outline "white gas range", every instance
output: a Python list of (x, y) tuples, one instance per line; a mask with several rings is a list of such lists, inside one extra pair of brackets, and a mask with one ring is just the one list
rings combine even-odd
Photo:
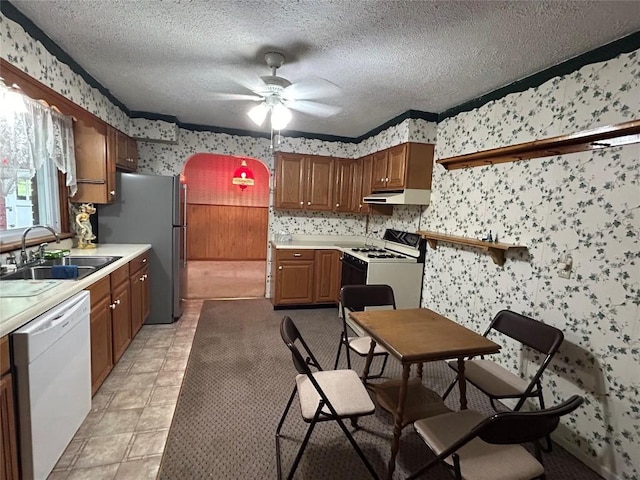
[(387, 284), (393, 287), (397, 308), (420, 308), (422, 280), (426, 250), (426, 242), (418, 234), (391, 229), (387, 229), (383, 237), (384, 246), (366, 246), (362, 248), (354, 248), (346, 250), (341, 258), (342, 264), (342, 285), (365, 284)]

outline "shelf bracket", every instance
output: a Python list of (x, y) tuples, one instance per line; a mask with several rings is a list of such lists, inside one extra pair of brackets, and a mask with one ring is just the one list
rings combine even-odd
[(490, 255), (494, 263), (500, 266), (503, 266), (505, 262), (505, 252), (506, 251), (489, 247), (488, 248), (488, 252)]

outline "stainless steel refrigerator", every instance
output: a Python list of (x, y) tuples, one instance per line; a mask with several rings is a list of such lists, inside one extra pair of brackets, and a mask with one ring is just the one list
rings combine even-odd
[(116, 203), (98, 206), (97, 218), (98, 228), (98, 243), (148, 243), (152, 245), (150, 260), (151, 300), (151, 312), (145, 323), (150, 324), (171, 323), (182, 315), (182, 299), (186, 292), (186, 255), (187, 241), (186, 196), (187, 190), (185, 184), (180, 184), (180, 176), (163, 176), (129, 173), (116, 173)]

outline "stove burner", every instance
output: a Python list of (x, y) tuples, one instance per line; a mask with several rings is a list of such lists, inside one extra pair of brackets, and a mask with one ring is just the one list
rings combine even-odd
[(374, 248), (370, 248), (366, 247), (368, 248), (355, 248), (351, 249), (355, 252), (358, 252), (367, 253), (371, 252), (376, 253), (374, 252), (381, 253), (385, 252), (385, 250), (384, 249)]

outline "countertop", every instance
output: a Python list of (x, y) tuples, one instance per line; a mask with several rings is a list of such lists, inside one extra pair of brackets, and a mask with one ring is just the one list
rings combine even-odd
[[(0, 297), (0, 337), (6, 335), (22, 326), (28, 322), (76, 293), (85, 289), (90, 285), (103, 278), (143, 253), (151, 249), (151, 244), (103, 244), (94, 249), (71, 249), (71, 255), (78, 256), (121, 256), (122, 258), (86, 277), (78, 280), (57, 280), (58, 284), (38, 295), (27, 297)], [(12, 282), (12, 280), (6, 280), (3, 282)], [(3, 285), (0, 281), (0, 289)]]

